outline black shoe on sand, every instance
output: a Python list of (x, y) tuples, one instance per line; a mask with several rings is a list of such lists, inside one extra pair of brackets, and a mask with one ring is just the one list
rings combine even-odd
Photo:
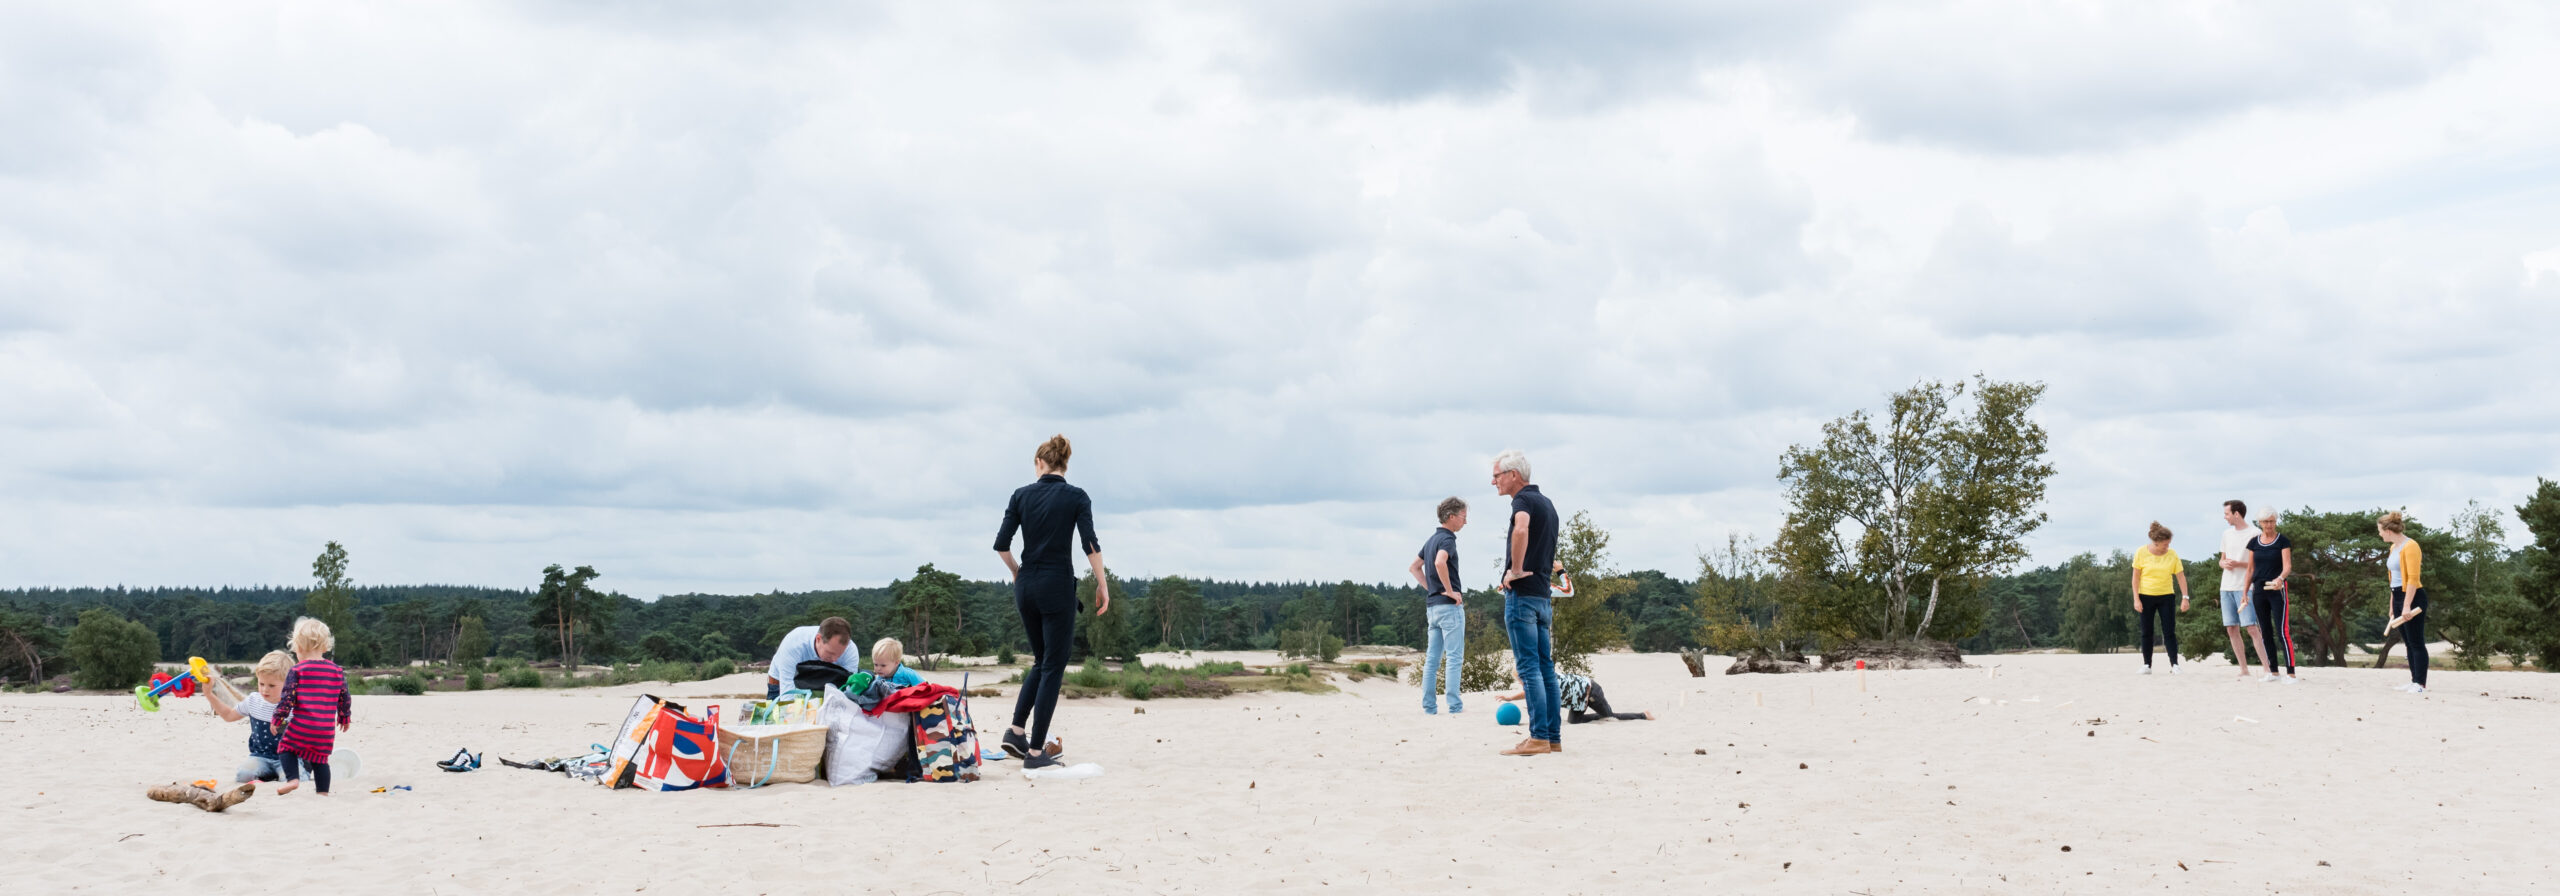
[(1008, 730), (1002, 737), (1000, 745), (1003, 752), (1007, 755), (1017, 760), (1026, 760), (1030, 753), (1028, 734)]
[(1033, 753), (1022, 760), (1022, 767), (1027, 770), (1055, 767), (1062, 764), (1058, 759), (1045, 753)]

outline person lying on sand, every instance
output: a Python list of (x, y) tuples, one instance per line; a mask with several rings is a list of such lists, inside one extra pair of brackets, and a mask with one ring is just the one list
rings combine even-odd
[[(1589, 677), (1575, 673), (1559, 671), (1558, 676), (1561, 688), (1561, 704), (1567, 715), (1565, 722), (1577, 724), (1607, 720), (1651, 720), (1656, 717), (1650, 711), (1634, 712), (1615, 712), (1608, 702), (1600, 685)], [(1526, 692), (1516, 690), (1498, 698), (1504, 702), (1523, 701)]]

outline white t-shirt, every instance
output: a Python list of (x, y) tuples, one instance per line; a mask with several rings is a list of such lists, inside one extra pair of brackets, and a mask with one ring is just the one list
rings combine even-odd
[[(2221, 555), (2223, 559), (2245, 562), (2250, 561), (2249, 543), (2256, 533), (2245, 527), (2235, 528), (2226, 528), (2221, 537)], [(2245, 591), (2248, 586), (2248, 572), (2245, 568), (2223, 569), (2220, 581), (2220, 591)]]
[(276, 705), (266, 700), (260, 693), (249, 692), (233, 708), (242, 715), (260, 722), (272, 722)]

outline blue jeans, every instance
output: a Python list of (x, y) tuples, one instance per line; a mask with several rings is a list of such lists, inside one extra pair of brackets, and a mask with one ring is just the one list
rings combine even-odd
[(1422, 698), (1426, 713), (1437, 714), (1436, 701), (1445, 667), (1447, 703), (1451, 713), (1463, 712), (1461, 690), (1466, 618), (1463, 605), (1429, 606), (1426, 611), (1427, 644), (1423, 661)]
[(276, 758), (251, 755), (235, 771), (234, 784), (256, 781), (275, 781), (282, 777), (282, 763)]
[(1561, 715), (1560, 681), (1555, 673), (1552, 651), (1553, 608), (1550, 598), (1515, 595), (1505, 590), (1505, 629), (1510, 640), (1526, 705), (1530, 737), (1552, 743), (1561, 743)]

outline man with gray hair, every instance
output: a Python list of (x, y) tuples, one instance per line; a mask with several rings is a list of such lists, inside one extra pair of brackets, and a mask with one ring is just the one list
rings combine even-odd
[(1505, 451), (1494, 459), (1492, 483), (1499, 494), (1513, 498), (1506, 540), (1501, 588), (1505, 599), (1504, 618), (1526, 704), (1530, 737), (1503, 754), (1530, 755), (1561, 752), (1561, 695), (1552, 655), (1553, 606), (1548, 574), (1555, 561), (1559, 524), (1554, 504), (1530, 480), (1530, 465), (1521, 451)]
[(1423, 707), (1426, 714), (1437, 714), (1439, 682), (1445, 674), (1447, 703), (1451, 714), (1463, 713), (1461, 680), (1466, 622), (1463, 591), (1459, 580), (1456, 535), (1467, 523), (1467, 504), (1459, 498), (1449, 497), (1437, 505), (1438, 525), (1408, 570), (1425, 591), (1427, 644), (1422, 664)]

